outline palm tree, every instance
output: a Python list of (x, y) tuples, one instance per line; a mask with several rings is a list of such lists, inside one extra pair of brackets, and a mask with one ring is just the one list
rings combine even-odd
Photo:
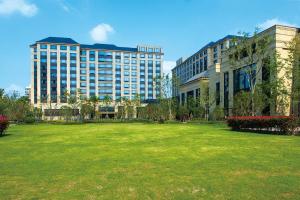
[(138, 108), (141, 104), (141, 102), (140, 95), (137, 93), (136, 93), (133, 100), (132, 99), (132, 103), (135, 108), (134, 107), (135, 111), (136, 117), (137, 115), (137, 106)]
[(97, 105), (99, 102), (99, 98), (96, 96), (92, 96), (89, 98), (89, 102), (91, 102), (93, 106), (93, 114), (92, 118), (94, 118), (96, 115), (96, 109)]
[(126, 115), (126, 106), (127, 98), (125, 97), (121, 97), (120, 101), (120, 105), (118, 109), (118, 113), (119, 111), (120, 113), (121, 120), (125, 119)]
[(108, 106), (111, 104), (112, 100), (110, 96), (109, 95), (105, 95), (103, 101), (105, 105), (106, 114), (106, 118), (108, 118)]

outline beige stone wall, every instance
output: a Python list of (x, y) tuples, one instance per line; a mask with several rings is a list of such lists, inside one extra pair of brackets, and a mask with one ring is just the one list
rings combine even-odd
[[(215, 102), (216, 96), (216, 84), (221, 81), (220, 78), (220, 74), (221, 64), (219, 63), (217, 63), (210, 68), (208, 72), (209, 76), (209, 85), (208, 83), (209, 91), (209, 103), (210, 107), (209, 108), (209, 112), (212, 113), (217, 105), (216, 104), (216, 100)], [(220, 104), (221, 106), (221, 101)]]
[[(283, 26), (274, 26), (269, 29), (260, 33), (261, 36), (265, 35), (269, 35), (273, 40), (273, 41), (269, 48), (268, 52), (271, 56), (275, 51), (279, 54), (281, 58), (286, 58), (288, 55), (287, 43), (293, 39), (296, 35), (297, 29), (295, 28)], [(229, 72), (229, 115), (231, 115), (234, 102), (233, 99), (234, 96), (233, 91), (233, 71), (238, 68), (231, 65), (228, 59), (228, 55), (223, 54), (223, 62), (220, 68), (220, 74), (219, 79), (221, 87), (221, 106), (224, 106), (224, 73)], [(261, 79), (262, 75), (262, 71), (260, 70), (256, 77), (256, 80), (258, 83), (262, 81)], [(286, 86), (289, 90), (291, 87), (291, 80), (286, 79)], [(210, 81), (214, 82), (219, 81), (214, 78), (214, 73), (209, 77)], [(281, 77), (285, 75), (285, 71), (280, 71), (277, 76)], [(290, 106), (286, 108), (285, 114), (289, 116), (290, 110)], [(275, 110), (274, 106), (271, 106), (271, 114), (274, 114)], [(256, 65), (258, 69), (261, 67), (261, 63), (257, 63)], [(241, 62), (241, 68), (244, 66)], [(213, 86), (213, 83), (210, 83), (210, 86)]]
[[(233, 71), (236, 69), (241, 68), (251, 63), (242, 60), (239, 64), (239, 66), (232, 66), (228, 56), (231, 50), (221, 49), (220, 44), (225, 44), (228, 48), (230, 40), (225, 40), (215, 44), (207, 48), (208, 66), (208, 78), (208, 82), (209, 90), (210, 108), (209, 110), (211, 114), (216, 106), (215, 97), (216, 99), (216, 83), (220, 82), (220, 107), (224, 107), (224, 74), (228, 72), (229, 79), (228, 109), (229, 115), (232, 115), (232, 110), (234, 103), (234, 87)], [(287, 47), (288, 43), (294, 38), (299, 30), (298, 28), (279, 25), (275, 25), (257, 35), (260, 37), (267, 36), (272, 39), (267, 51), (265, 55), (274, 55), (276, 51), (282, 59), (287, 58), (289, 51)], [(177, 71), (182, 73), (178, 75), (181, 76), (183, 71), (189, 75), (188, 80), (185, 73), (182, 78), (186, 81), (181, 85), (178, 90), (174, 89), (176, 92), (174, 96), (180, 96), (181, 100), (181, 94), (196, 89), (200, 84), (199, 80), (188, 81), (193, 79), (190, 73), (193, 63), (199, 60), (192, 58), (198, 55), (202, 51), (200, 51), (185, 60), (180, 60), (177, 65), (172, 71), (174, 76), (178, 76)], [(291, 89), (292, 80), (287, 77), (285, 71), (278, 71), (277, 78), (285, 77), (285, 85), (287, 89)], [(256, 77), (256, 82), (259, 83), (262, 81), (262, 71), (258, 70)], [(296, 115), (299, 110), (299, 100), (295, 100), (293, 108)], [(291, 106), (288, 105), (284, 111), (285, 115), (289, 115), (291, 111)], [(213, 57), (214, 53), (214, 47), (217, 47), (216, 51), (218, 52), (217, 63), (213, 61), (217, 59)], [(271, 105), (271, 115), (279, 111), (276, 111), (274, 105)], [(257, 69), (261, 69), (262, 63), (259, 61), (256, 65)], [(292, 102), (289, 98), (289, 105)], [(193, 59), (193, 62), (189, 62), (189, 61)], [(250, 40), (254, 38), (249, 38)]]
[[(195, 92), (193, 94), (196, 99), (196, 90), (199, 89), (200, 89), (200, 98), (201, 98), (205, 89), (204, 87), (207, 85), (208, 81), (208, 79), (206, 78), (200, 78), (198, 79), (197, 79), (188, 83), (188, 84), (181, 85), (179, 91), (180, 89), (180, 94), (184, 93), (185, 95), (185, 104), (187, 101), (187, 93), (191, 91)], [(180, 96), (180, 101), (181, 105), (183, 103), (181, 97)]]

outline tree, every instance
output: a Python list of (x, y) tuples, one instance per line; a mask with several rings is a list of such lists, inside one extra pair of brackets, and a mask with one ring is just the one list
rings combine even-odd
[(69, 106), (62, 106), (60, 109), (60, 111), (66, 122), (69, 122), (71, 119), (73, 115), (73, 109)]
[(95, 96), (91, 96), (89, 99), (89, 103), (90, 101), (93, 106), (93, 112), (91, 116), (93, 118), (95, 118), (96, 114), (97, 109), (96, 111), (96, 109), (99, 102), (99, 97)]
[[(237, 104), (244, 103), (246, 107), (250, 106), (250, 111), (249, 115), (261, 114), (266, 106), (262, 104), (261, 99), (266, 100), (269, 104), (273, 99), (273, 104), (278, 101), (279, 93), (282, 93), (286, 89), (282, 77), (278, 77), (278, 72), (281, 71), (282, 65), (278, 63), (278, 55), (276, 51), (271, 49), (271, 46), (274, 41), (272, 37), (267, 34), (258, 33), (259, 29), (256, 29), (252, 36), (248, 33), (240, 33), (241, 37), (236, 38), (233, 42), (235, 44), (229, 49), (228, 54), (229, 61), (234, 71), (235, 79), (242, 74), (249, 88), (243, 89), (249, 92), (247, 93), (238, 93), (239, 91), (235, 89), (236, 96), (243, 96), (248, 95), (249, 101), (239, 102)], [(235, 105), (238, 98), (235, 98)], [(242, 113), (245, 114), (245, 109)], [(234, 107), (240, 107), (240, 105)], [(267, 97), (267, 100), (264, 98)]]
[(33, 108), (33, 110), (34, 116), (36, 121), (41, 121), (43, 114), (43, 112), (41, 108)]
[(132, 104), (134, 107), (135, 116), (137, 116), (137, 108), (140, 107), (141, 103), (140, 95), (137, 93), (136, 93), (132, 101)]
[(204, 112), (204, 117), (207, 121), (209, 117), (209, 109), (210, 105), (209, 96), (209, 91), (208, 82), (206, 81), (201, 81), (200, 83), (201, 93), (200, 98), (196, 99), (200, 102), (197, 102), (199, 105), (201, 111)]
[(80, 112), (81, 118), (83, 121), (86, 117), (91, 118), (92, 118), (93, 115), (95, 118), (95, 111), (96, 113), (94, 105), (90, 105), (92, 104), (88, 101), (81, 103), (80, 108)]
[(133, 104), (131, 100), (125, 97), (126, 98), (121, 99), (123, 100), (123, 102), (125, 112), (125, 116), (127, 116), (127, 119), (131, 119), (133, 116), (133, 112), (134, 112), (133, 108)]
[(0, 88), (0, 99), (3, 99), (5, 94), (5, 90), (2, 88)]
[(0, 89), (0, 115), (4, 115), (7, 114), (7, 108), (8, 100), (6, 95), (5, 94), (5, 90), (1, 88)]
[(287, 106), (290, 105), (290, 114), (298, 114), (300, 117), (299, 109), (300, 111), (300, 33), (297, 33), (293, 39), (285, 44), (287, 51), (286, 57), (281, 56), (278, 54), (276, 54), (277, 58), (277, 62), (275, 63), (279, 69), (282, 74), (282, 76), (276, 79), (276, 84), (273, 90), (277, 89), (280, 96), (282, 97), (276, 100), (275, 104), (275, 108), (280, 112), (287, 109)]
[(106, 114), (106, 118), (109, 118), (108, 113), (108, 111), (109, 107), (108, 107), (112, 102), (112, 100), (110, 96), (109, 95), (105, 95), (107, 96), (104, 96), (103, 102), (105, 106)]
[(184, 121), (188, 120), (189, 116), (189, 112), (186, 106), (184, 105), (185, 106), (180, 105), (177, 112), (177, 116), (181, 122), (186, 122)]
[(211, 119), (214, 120), (224, 120), (224, 112), (223, 108), (219, 107), (221, 106), (216, 106), (213, 111), (212, 114)]
[(290, 78), (291, 78), (292, 82), (291, 99), (291, 113), (294, 114), (298, 115), (299, 119), (300, 117), (300, 70), (300, 33), (298, 33), (291, 43), (287, 46), (289, 46), (289, 57), (288, 55), (289, 60), (293, 60), (292, 65), (292, 70), (291, 77), (287, 77)]
[(0, 115), (4, 115), (8, 117), (11, 121), (22, 122), (30, 123), (41, 120), (42, 116), (42, 110), (38, 108), (34, 108), (30, 103), (29, 98), (26, 96), (20, 96), (18, 92), (14, 91), (13, 91), (8, 94), (6, 94), (4, 90), (0, 88)]
[(122, 119), (121, 120), (125, 119), (126, 117), (126, 107), (127, 103), (125, 102), (127, 102), (127, 98), (125, 97), (121, 97), (118, 108), (118, 117)]
[(176, 77), (175, 76), (171, 78), (169, 75), (169, 74), (158, 77), (157, 77), (155, 82), (156, 84), (155, 86), (157, 91), (160, 91), (160, 94), (158, 98), (160, 100), (165, 100), (160, 102), (164, 102), (168, 109), (168, 119), (170, 120), (174, 118), (172, 106), (173, 106), (174, 98), (172, 98), (172, 96), (173, 88), (179, 86), (179, 79)]
[(76, 110), (78, 110), (79, 106), (81, 103), (80, 97), (77, 95), (78, 91), (73, 94), (68, 93), (68, 91), (65, 92), (65, 96), (67, 99), (67, 103), (71, 108), (73, 110), (72, 113), (73, 113), (72, 117), (74, 116), (78, 117), (77, 113), (78, 114), (77, 112), (76, 114)]

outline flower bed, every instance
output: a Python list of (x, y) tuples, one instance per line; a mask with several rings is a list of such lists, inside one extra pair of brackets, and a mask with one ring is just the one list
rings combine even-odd
[(296, 120), (291, 116), (234, 116), (228, 118), (227, 121), (228, 126), (232, 128), (232, 130), (246, 130), (260, 132), (268, 132), (275, 133), (288, 134), (293, 133), (296, 127), (297, 127)]
[(4, 134), (4, 131), (8, 128), (9, 124), (8, 118), (6, 116), (0, 115), (0, 136)]

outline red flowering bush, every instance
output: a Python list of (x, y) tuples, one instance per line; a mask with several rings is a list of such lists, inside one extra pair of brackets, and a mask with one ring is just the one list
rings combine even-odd
[(227, 118), (227, 122), (228, 126), (229, 126), (234, 130), (245, 130), (260, 131), (264, 131), (278, 133), (285, 133), (283, 134), (293, 133), (297, 125), (295, 120), (294, 117), (288, 116), (235, 116)]
[(0, 136), (4, 134), (4, 131), (8, 128), (9, 124), (8, 118), (6, 116), (0, 115)]

